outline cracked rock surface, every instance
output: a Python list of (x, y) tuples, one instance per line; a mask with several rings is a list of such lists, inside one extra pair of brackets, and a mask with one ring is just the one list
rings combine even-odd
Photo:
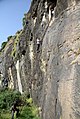
[[(25, 16), (26, 22), (24, 28), (15, 35), (16, 37), (11, 38), (8, 42), (5, 48), (1, 53), (0, 58), (0, 70), (3, 74), (0, 76), (0, 80), (2, 80), (2, 75), (10, 80), (9, 81), (9, 87), (20, 91), (20, 86), (22, 86), (22, 92), (29, 92), (35, 104), (36, 103), (39, 107), (39, 113), (42, 119), (80, 119), (80, 1), (78, 0), (54, 0), (54, 2), (51, 0), (33, 0), (29, 11)], [(40, 43), (39, 49), (37, 43), (37, 39), (39, 39)], [(54, 15), (50, 13), (53, 11)], [(16, 69), (16, 66), (17, 62), (18, 64)]]

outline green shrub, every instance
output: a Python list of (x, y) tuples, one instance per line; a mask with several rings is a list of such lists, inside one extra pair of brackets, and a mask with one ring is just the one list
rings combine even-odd
[(8, 41), (14, 36), (8, 36), (7, 41)]
[[(13, 102), (17, 99), (23, 100), (21, 101), (24, 102), (25, 100), (25, 104), (23, 105), (21, 105), (18, 107), (20, 111), (20, 115), (19, 115), (18, 119), (40, 119), (38, 115), (38, 110), (37, 106), (34, 105), (32, 100), (33, 99), (28, 97), (26, 100), (27, 94), (23, 99), (24, 94), (22, 95), (21, 96), (20, 92), (11, 90), (7, 89), (9, 90), (6, 89), (5, 90), (1, 90), (0, 93), (0, 119), (10, 119), (11, 117), (11, 113), (10, 109)], [(14, 118), (15, 119), (16, 119), (16, 114)], [(31, 105), (26, 105), (29, 103)]]
[(9, 90), (4, 90), (0, 92), (0, 109), (9, 109), (14, 101), (17, 99), (19, 99), (21, 95), (20, 92)]
[(5, 47), (7, 43), (8, 42), (3, 42), (1, 45), (1, 49), (2, 51)]
[(23, 26), (25, 26), (26, 22), (26, 18), (24, 17), (22, 20)]

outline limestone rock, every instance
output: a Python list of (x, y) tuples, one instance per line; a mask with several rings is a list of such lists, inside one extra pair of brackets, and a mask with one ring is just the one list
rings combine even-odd
[[(2, 71), (4, 76), (10, 79), (10, 85), (12, 81), (12, 84), (13, 88), (18, 90), (22, 92), (20, 93), (26, 92), (30, 93), (33, 99), (34, 103), (36, 103), (39, 107), (40, 115), (42, 119), (80, 119), (80, 1), (78, 0), (53, 0), (55, 1), (49, 0), (33, 0), (30, 8), (29, 12), (25, 15), (26, 23), (24, 27), (16, 37), (16, 38), (10, 40), (7, 44), (4, 50), (1, 54), (0, 59), (0, 71)], [(41, 41), (38, 49), (37, 42), (37, 38)], [(10, 55), (12, 51), (15, 51), (11, 54), (15, 54), (15, 56)], [(18, 67), (15, 66), (17, 65)]]

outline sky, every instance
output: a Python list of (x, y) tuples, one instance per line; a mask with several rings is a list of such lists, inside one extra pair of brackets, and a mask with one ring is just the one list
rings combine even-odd
[(24, 17), (24, 13), (27, 13), (30, 7), (31, 1), (32, 0), (0, 0), (0, 48), (3, 41), (4, 42), (6, 41), (8, 36), (14, 35), (18, 30), (22, 29), (22, 18)]

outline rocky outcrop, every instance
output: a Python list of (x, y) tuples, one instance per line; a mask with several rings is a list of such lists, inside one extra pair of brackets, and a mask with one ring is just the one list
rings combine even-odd
[[(80, 103), (79, 105), (80, 97), (80, 79), (79, 81), (80, 75), (80, 41), (80, 28), (79, 30), (80, 24), (80, 1), (78, 0), (54, 0), (54, 2), (51, 0), (33, 0), (29, 11), (25, 16), (25, 21), (23, 30), (20, 31), (16, 33), (15, 37), (12, 37), (7, 44), (4, 50), (2, 51), (0, 59), (0, 69), (4, 77), (8, 78), (9, 80), (9, 87), (12, 88), (19, 90), (21, 93), (25, 92), (29, 92), (33, 98), (34, 103), (36, 103), (39, 107), (40, 115), (42, 119), (79, 119), (80, 117)], [(39, 40), (39, 45), (38, 43)]]

